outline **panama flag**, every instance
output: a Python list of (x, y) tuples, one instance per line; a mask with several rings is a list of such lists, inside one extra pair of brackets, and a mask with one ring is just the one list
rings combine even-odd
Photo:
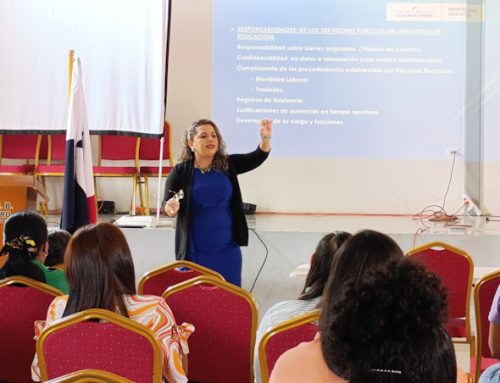
[(95, 223), (97, 214), (96, 209), (93, 174), (93, 168), (91, 144), (87, 118), (85, 99), (80, 59), (76, 57), (73, 67), (70, 98), (68, 116), (66, 142), (66, 154), (64, 184), (63, 206), (61, 220), (61, 228), (73, 233), (81, 226), (91, 223)]

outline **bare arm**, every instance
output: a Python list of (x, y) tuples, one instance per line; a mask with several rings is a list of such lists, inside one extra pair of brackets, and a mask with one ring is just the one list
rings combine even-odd
[(500, 358), (500, 325), (496, 325), (492, 323), (490, 323), (489, 329), (489, 333), (488, 344), (493, 357), (498, 358)]

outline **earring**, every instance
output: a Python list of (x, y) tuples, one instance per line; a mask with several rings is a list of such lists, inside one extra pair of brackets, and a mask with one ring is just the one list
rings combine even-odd
[(192, 147), (190, 147), (191, 152), (194, 152), (194, 148)]

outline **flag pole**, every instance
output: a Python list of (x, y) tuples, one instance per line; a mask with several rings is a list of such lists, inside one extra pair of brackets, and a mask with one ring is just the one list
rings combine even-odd
[(68, 55), (68, 101), (70, 97), (72, 89), (72, 78), (73, 68), (74, 54), (74, 50), (69, 50)]
[(162, 174), (163, 158), (164, 143), (165, 135), (163, 135), (160, 140), (160, 153), (158, 171), (158, 175), (157, 196), (157, 205), (156, 218), (158, 222), (160, 219), (161, 202), (160, 199)]

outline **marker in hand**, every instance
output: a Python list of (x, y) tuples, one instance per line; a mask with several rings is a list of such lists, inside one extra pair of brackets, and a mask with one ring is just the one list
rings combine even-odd
[(178, 203), (181, 199), (185, 198), (184, 197), (184, 194), (183, 189), (181, 189), (176, 193), (175, 193), (173, 198), (175, 198)]
[(180, 200), (184, 198), (184, 193), (182, 189), (181, 188), (178, 192), (172, 191), (174, 190), (169, 190), (169, 192), (175, 193), (167, 202), (166, 206), (168, 207), (168, 215), (170, 216), (174, 216), (178, 210), (179, 208)]

